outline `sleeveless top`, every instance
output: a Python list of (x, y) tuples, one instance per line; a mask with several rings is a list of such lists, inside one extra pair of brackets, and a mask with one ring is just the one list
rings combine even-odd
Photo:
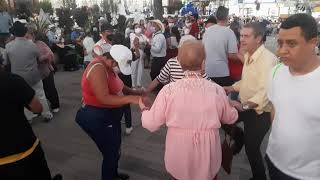
[[(96, 97), (90, 85), (90, 83), (88, 79), (88, 76), (94, 67), (99, 66), (105, 66), (100, 58), (95, 58), (89, 65), (85, 71), (83, 75), (81, 84), (82, 88), (83, 100), (85, 105), (88, 105), (101, 108), (113, 108), (122, 107), (120, 106), (110, 106), (102, 104)], [(107, 70), (106, 79), (107, 77), (106, 82), (108, 86), (109, 94), (114, 95), (122, 96), (123, 95), (122, 91), (124, 86), (124, 84), (117, 74), (112, 71)]]

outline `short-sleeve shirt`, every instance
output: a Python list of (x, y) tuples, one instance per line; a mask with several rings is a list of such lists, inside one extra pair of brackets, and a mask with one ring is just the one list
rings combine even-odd
[(233, 31), (227, 27), (219, 25), (214, 25), (210, 27), (209, 27), (207, 31), (205, 33), (203, 37), (203, 42), (205, 47), (206, 55), (205, 69), (208, 76), (211, 77), (226, 77), (230, 75), (228, 64), (228, 54), (231, 53), (236, 53), (238, 52), (237, 43), (236, 37)]
[(274, 107), (275, 111), (275, 117), (273, 121), (267, 149), (268, 156), (274, 165), (280, 170), (286, 174), (296, 179), (311, 180), (320, 180), (320, 144), (318, 143), (320, 138), (320, 115), (319, 111), (320, 103), (320, 98), (319, 94), (320, 88), (319, 82), (320, 76), (320, 67), (307, 74), (298, 76), (294, 76), (291, 74), (288, 66), (276, 66), (273, 71), (268, 92), (268, 96)]
[[(163, 84), (167, 84), (172, 82), (176, 82), (177, 80), (182, 79), (185, 77), (184, 71), (181, 66), (176, 57), (168, 60), (166, 64), (162, 69), (160, 72), (160, 74), (156, 77), (159, 82)], [(209, 80), (209, 79), (205, 72), (202, 77)]]
[(28, 106), (32, 100), (35, 94), (34, 90), (19, 76), (5, 72), (0, 72), (0, 97), (1, 101), (0, 106), (1, 121), (0, 132), (0, 158), (19, 153), (24, 152), (30, 148), (31, 148), (35, 141), (36, 141), (36, 137), (24, 114), (24, 107)]
[(8, 58), (10, 62), (11, 66), (11, 72), (20, 76), (31, 86), (35, 85), (37, 83), (42, 80), (40, 72), (38, 68), (38, 60), (40, 57), (40, 52), (36, 44), (23, 38), (17, 38), (13, 41), (12, 41), (6, 45), (6, 54), (5, 58)]

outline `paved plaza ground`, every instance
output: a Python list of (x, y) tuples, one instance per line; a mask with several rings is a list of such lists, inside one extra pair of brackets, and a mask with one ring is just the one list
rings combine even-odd
[[(75, 122), (74, 118), (77, 111), (81, 104), (81, 91), (80, 84), (82, 71), (70, 72), (56, 72), (55, 78), (56, 84), (60, 97), (61, 107), (61, 111), (55, 115), (54, 119), (51, 123), (46, 123), (36, 120), (32, 126), (42, 143), (46, 154), (49, 166), (53, 173), (61, 173), (65, 180), (100, 180), (102, 156), (93, 142), (80, 128)], [(165, 127), (159, 131), (152, 134), (141, 127), (140, 112), (139, 108), (132, 105), (133, 123), (134, 130), (130, 136), (125, 136), (123, 132), (122, 154), (120, 164), (120, 171), (127, 172), (130, 176), (130, 180), (169, 180), (171, 177), (166, 172), (164, 165), (164, 146), (166, 131)], [(223, 180), (248, 180), (251, 176), (251, 172), (248, 161), (243, 149), (240, 154), (234, 157), (232, 171), (231, 175), (226, 175), (222, 168), (219, 173), (218, 179)], [(274, 37), (270, 37), (265, 45), (274, 52), (276, 42)], [(147, 70), (145, 70), (143, 81), (146, 86), (151, 81)], [(262, 151), (265, 151), (266, 145), (266, 139), (263, 144)], [(125, 128), (123, 123), (123, 130)]]

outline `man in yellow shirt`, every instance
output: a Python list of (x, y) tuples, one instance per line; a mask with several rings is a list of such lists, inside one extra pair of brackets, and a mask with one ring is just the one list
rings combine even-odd
[(260, 147), (265, 135), (268, 131), (270, 127), (270, 117), (271, 107), (267, 95), (267, 89), (269, 76), (277, 61), (277, 57), (263, 46), (265, 32), (262, 26), (258, 23), (250, 23), (245, 25), (241, 31), (241, 39), (240, 37), (241, 47), (247, 52), (244, 56), (245, 61), (243, 66), (242, 79), (231, 86), (225, 87), (226, 93), (235, 92), (239, 92), (240, 103), (237, 104), (237, 108), (239, 112), (239, 121), (244, 121), (244, 140), (246, 153), (252, 170), (253, 178), (250, 180), (266, 180), (266, 175), (262, 157)]

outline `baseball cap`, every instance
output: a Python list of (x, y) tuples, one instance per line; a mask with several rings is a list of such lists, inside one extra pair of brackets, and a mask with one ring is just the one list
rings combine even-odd
[(110, 50), (110, 54), (113, 58), (118, 64), (120, 70), (122, 74), (126, 75), (130, 75), (132, 71), (131, 69), (130, 62), (132, 59), (132, 53), (130, 49), (125, 46), (121, 45), (113, 45)]

